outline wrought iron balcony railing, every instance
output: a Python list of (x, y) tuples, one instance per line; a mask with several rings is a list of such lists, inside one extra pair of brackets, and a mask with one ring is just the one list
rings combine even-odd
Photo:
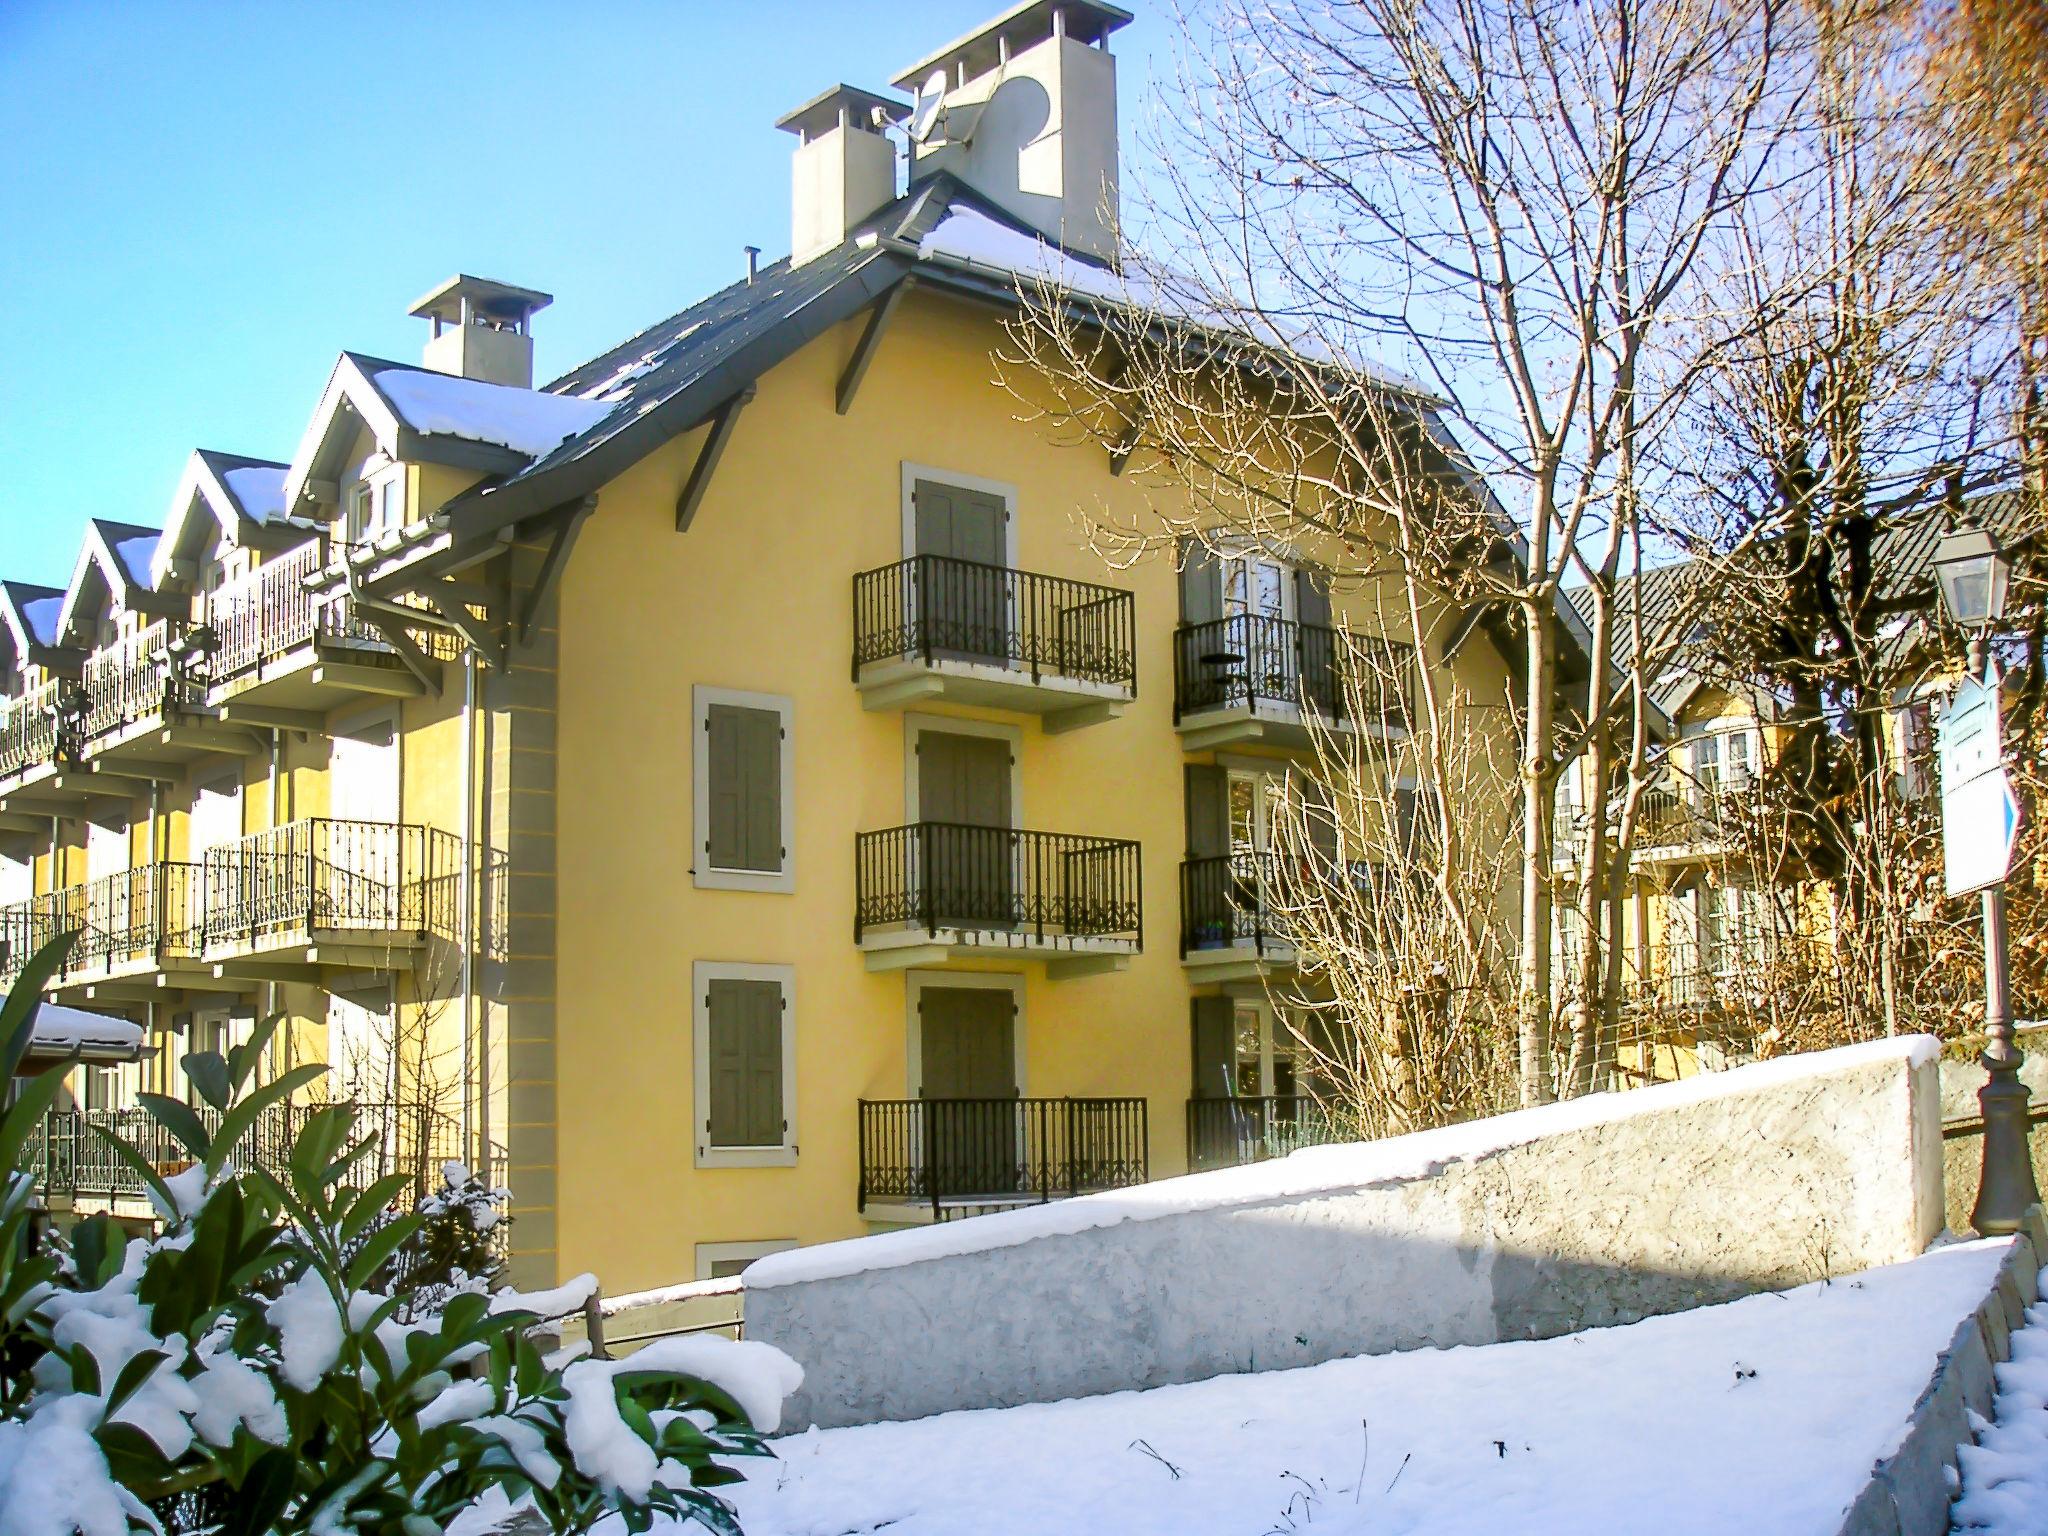
[[(1174, 633), (1175, 719), (1236, 707), (1255, 713), (1273, 706), (1304, 708), (1329, 720), (1354, 725), (1401, 726), (1407, 721), (1407, 688), (1414, 650), (1403, 642), (1350, 638), (1335, 629), (1256, 614), (1238, 614), (1205, 623), (1179, 626)], [(1353, 691), (1359, 695), (1361, 720), (1351, 721)]]
[(59, 924), (60, 909), (46, 897), (36, 897), (0, 907), (0, 990), (12, 984), (29, 958), (65, 930)]
[(855, 937), (858, 943), (872, 929), (908, 924), (934, 934), (941, 928), (1011, 935), (1013, 941), (1056, 945), (1082, 939), (1141, 940), (1142, 880), (1138, 842), (1008, 828), (927, 821), (858, 835)]
[(203, 873), (201, 866), (182, 862), (164, 862), (110, 874), (75, 888), (76, 906), (70, 914), (80, 936), (67, 960), (66, 975), (110, 971), (159, 963), (168, 958), (195, 958), (199, 955), (202, 923)]
[(950, 1207), (1037, 1202), (1145, 1182), (1147, 1175), (1148, 1102), (1142, 1098), (942, 1098), (859, 1102), (860, 1176), (859, 1207), (876, 1200), (931, 1204), (935, 1220), (944, 1218)]
[(1026, 671), (1035, 684), (1047, 676), (1136, 690), (1136, 605), (1130, 592), (1079, 581), (933, 555), (920, 555), (854, 577), (854, 679), (871, 663), (899, 659), (973, 662)]
[(323, 639), (386, 649), (378, 629), (352, 612), (345, 593), (335, 590), (316, 592), (307, 583), (325, 570), (328, 560), (327, 540), (315, 537), (217, 589), (208, 599), (207, 616), (216, 644), (209, 668), (214, 681), (224, 680)]
[(1181, 957), (1193, 952), (1249, 946), (1260, 956), (1292, 950), (1292, 939), (1285, 933), (1272, 907), (1281, 879), (1280, 856), (1268, 851), (1240, 850), (1227, 855), (1185, 860), (1181, 868)]
[(1328, 1112), (1309, 1095), (1254, 1096), (1194, 1098), (1187, 1101), (1187, 1151), (1191, 1172), (1240, 1165), (1285, 1155), (1302, 1147), (1328, 1144), (1344, 1139), (1333, 1127)]
[[(71, 1109), (48, 1111), (23, 1150), (21, 1167), (39, 1179), (44, 1196), (144, 1200), (149, 1192), (141, 1174), (112, 1150), (102, 1133), (112, 1133), (128, 1143), (157, 1174), (168, 1176), (190, 1167), (190, 1154), (141, 1108)], [(363, 1184), (395, 1172), (411, 1174), (418, 1194), (437, 1186), (444, 1162), (470, 1162), (458, 1122), (426, 1104), (357, 1104), (355, 1139), (373, 1138), (371, 1149), (351, 1171), (354, 1183)], [(287, 1176), (289, 1151), (306, 1120), (329, 1105), (309, 1103), (275, 1106), (260, 1114), (236, 1145), (233, 1160), (237, 1167), (261, 1169), (279, 1177)], [(210, 1132), (218, 1130), (221, 1113), (202, 1104), (194, 1111)]]
[(84, 735), (88, 740), (174, 707), (204, 702), (205, 678), (197, 668), (171, 655), (171, 644), (183, 627), (161, 618), (94, 651), (85, 660), (82, 677), (85, 698)]
[(419, 825), (319, 818), (288, 823), (207, 851), (205, 859), (204, 949), (254, 944), (272, 935), (347, 932), (404, 936), (453, 935), (461, 845), (451, 833)]
[(64, 710), (76, 685), (55, 677), (46, 679), (16, 697), (0, 702), (0, 779), (11, 777), (30, 767), (56, 760), (67, 741), (67, 728)]

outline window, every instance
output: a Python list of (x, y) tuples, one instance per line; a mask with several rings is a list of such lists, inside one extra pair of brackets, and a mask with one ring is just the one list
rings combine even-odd
[(1752, 729), (1713, 730), (1696, 738), (1693, 744), (1691, 762), (1693, 776), (1699, 792), (1705, 795), (1732, 793), (1744, 788), (1757, 777), (1759, 754), (1758, 734)]
[(738, 1275), (753, 1261), (770, 1254), (789, 1250), (798, 1246), (794, 1239), (777, 1239), (757, 1241), (702, 1243), (695, 1244), (696, 1276), (698, 1280), (722, 1279)]
[(350, 495), (347, 533), (350, 541), (356, 543), (372, 543), (404, 523), (403, 494), (403, 467), (395, 467), (357, 485)]
[(694, 690), (693, 762), (695, 847), (694, 878), (698, 887), (787, 893), (794, 888), (791, 828), (794, 802), (793, 779), (792, 705), (788, 698), (700, 686)]
[(1704, 968), (1722, 981), (1737, 981), (1752, 976), (1767, 963), (1772, 926), (1768, 895), (1742, 885), (1726, 884), (1702, 889), (1699, 899), (1699, 928), (1701, 957)]
[(703, 1167), (787, 1166), (796, 1162), (793, 972), (792, 966), (698, 961), (693, 970), (693, 1038), (696, 1165)]

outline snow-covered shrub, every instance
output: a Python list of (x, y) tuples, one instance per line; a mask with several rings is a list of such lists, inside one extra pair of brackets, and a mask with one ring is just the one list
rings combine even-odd
[[(146, 1108), (194, 1159), (187, 1170), (166, 1179), (133, 1149), (107, 1138), (147, 1186), (164, 1223), (160, 1236), (132, 1241), (104, 1217), (80, 1223), (63, 1258), (33, 1235), (33, 1177), (19, 1171), (32, 1132), (58, 1091), (59, 1072), (26, 1080), (0, 1124), (0, 1532), (112, 1536), (145, 1530), (259, 1533), (476, 1531), (523, 1510), (527, 1528), (580, 1533), (615, 1511), (628, 1531), (645, 1531), (662, 1514), (731, 1534), (739, 1528), (716, 1488), (739, 1479), (731, 1458), (760, 1454), (801, 1371), (772, 1347), (708, 1338), (665, 1340), (622, 1362), (588, 1360), (553, 1370), (527, 1334), (536, 1312), (513, 1294), (454, 1293), (439, 1309), (408, 1309), (409, 1292), (378, 1290), (375, 1280), (423, 1226), (420, 1214), (389, 1217), (406, 1175), (353, 1187), (349, 1172), (370, 1147), (346, 1105), (315, 1113), (298, 1133), (283, 1177), (231, 1167), (227, 1156), (244, 1130), (323, 1070), (305, 1067), (252, 1089), (267, 1027), (235, 1051), (186, 1057), (187, 1077), (222, 1118), (215, 1134), (185, 1104), (145, 1095)], [(0, 1080), (11, 1078), (27, 1047), (34, 1000), (68, 940), (33, 959), (0, 1010)]]
[[(485, 1183), (459, 1161), (443, 1164), (441, 1185), (415, 1203), (412, 1213), (418, 1220), (411, 1233), (368, 1280), (367, 1289), (404, 1297), (400, 1317), (441, 1310), (453, 1296), (466, 1293), (489, 1294), (502, 1282), (504, 1267), (502, 1237), (511, 1219), (507, 1212), (511, 1191)], [(344, 1247), (348, 1258), (402, 1214), (394, 1208)]]

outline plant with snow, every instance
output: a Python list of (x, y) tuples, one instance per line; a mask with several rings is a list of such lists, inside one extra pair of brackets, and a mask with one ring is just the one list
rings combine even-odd
[[(391, 1292), (375, 1285), (430, 1218), (390, 1213), (410, 1174), (357, 1184), (350, 1176), (375, 1138), (356, 1134), (353, 1108), (338, 1104), (307, 1119), (280, 1174), (234, 1168), (229, 1154), (258, 1118), (325, 1070), (307, 1066), (252, 1087), (269, 1026), (234, 1051), (185, 1057), (186, 1076), (221, 1119), (214, 1131), (186, 1104), (147, 1094), (143, 1105), (194, 1161), (169, 1178), (115, 1136), (106, 1139), (143, 1181), (164, 1224), (158, 1237), (132, 1241), (103, 1216), (77, 1226), (64, 1261), (35, 1237), (34, 1177), (20, 1170), (32, 1133), (55, 1096), (61, 1069), (26, 1081), (0, 1124), (0, 1530), (90, 1536), (199, 1528), (225, 1536), (304, 1532), (485, 1530), (520, 1515), (527, 1529), (580, 1533), (615, 1515), (629, 1532), (648, 1530), (658, 1516), (737, 1534), (734, 1512), (715, 1490), (740, 1478), (730, 1459), (761, 1454), (801, 1370), (770, 1346), (703, 1337), (663, 1340), (625, 1361), (586, 1360), (555, 1369), (528, 1335), (548, 1300), (464, 1290), (437, 1308), (413, 1306), (403, 1273)], [(27, 1047), (36, 997), (67, 940), (34, 957), (0, 1011), (0, 1072), (11, 1078)], [(469, 1209), (465, 1181), (452, 1208)]]

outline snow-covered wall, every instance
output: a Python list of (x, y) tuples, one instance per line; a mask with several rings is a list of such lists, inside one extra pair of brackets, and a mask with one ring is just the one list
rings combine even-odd
[(790, 1352), (807, 1372), (783, 1422), (832, 1426), (1094, 1394), (1401, 1349), (1554, 1336), (1903, 1260), (1919, 1253), (1943, 1226), (1936, 1044), (1916, 1037), (1781, 1060), (1634, 1093), (1602, 1096), (1383, 1142), (1306, 1151), (1273, 1163), (1198, 1175), (1058, 1204), (772, 1255), (746, 1271), (745, 1333)]

